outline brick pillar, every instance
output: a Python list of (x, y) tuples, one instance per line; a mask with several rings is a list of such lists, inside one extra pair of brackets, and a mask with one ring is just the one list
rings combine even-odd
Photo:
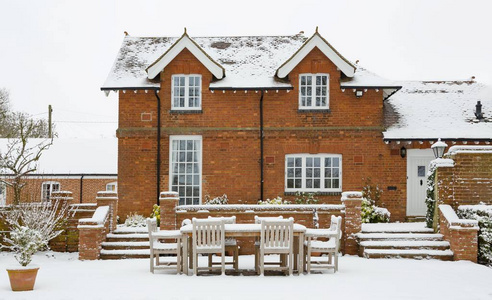
[(160, 197), (160, 228), (164, 230), (172, 230), (177, 229), (176, 222), (176, 214), (175, 209), (179, 202), (179, 197), (178, 192), (168, 191), (166, 192), (161, 192)]
[(55, 191), (51, 193), (50, 198), (52, 202), (60, 201), (59, 202), (60, 205), (59, 208), (63, 206), (65, 202), (69, 203), (67, 205), (73, 204), (73, 200), (72, 192), (70, 191)]
[(88, 225), (87, 227), (79, 225), (79, 260), (95, 260), (100, 258), (101, 244), (106, 235), (105, 228), (100, 226), (92, 226)]
[(362, 194), (361, 192), (343, 192), (341, 199), (345, 206), (345, 228), (344, 232), (345, 240), (345, 254), (356, 255), (358, 254), (358, 245), (357, 240), (355, 235), (361, 231), (362, 220), (361, 216)]
[(104, 206), (108, 206), (110, 207), (109, 224), (109, 231), (112, 232), (116, 229), (117, 225), (118, 203), (118, 196), (116, 192), (100, 191), (99, 190), (96, 197), (97, 207)]
[(439, 209), (439, 215), (440, 231), (443, 235), (445, 240), (450, 243), (450, 247), (453, 252), (454, 257), (453, 258), (455, 261), (460, 260), (468, 260), (476, 263), (478, 256), (478, 235), (479, 227), (475, 220), (466, 220), (458, 219), (453, 222), (446, 219), (441, 209)]

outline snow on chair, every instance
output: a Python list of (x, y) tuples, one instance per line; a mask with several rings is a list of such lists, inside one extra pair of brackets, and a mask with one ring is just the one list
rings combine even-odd
[[(238, 255), (239, 249), (238, 244), (236, 238), (230, 237), (229, 238), (225, 238), (225, 251), (231, 251), (233, 254), (233, 261), (231, 262), (227, 262), (224, 264), (232, 264), (234, 268), (235, 271), (238, 271)], [(223, 220), (224, 224), (236, 224), (236, 216), (228, 217), (213, 217), (209, 216), (208, 219), (211, 220)], [(209, 269), (214, 264), (218, 264), (214, 262), (213, 263), (212, 257), (213, 253), (208, 255), (209, 259)]]
[[(261, 223), (260, 250), (259, 260), (260, 274), (263, 275), (266, 269), (271, 270), (288, 271), (288, 275), (292, 275), (294, 259), (293, 250), (293, 218), (288, 219), (268, 220), (262, 220)], [(273, 267), (265, 268), (265, 254), (274, 254), (287, 255), (287, 262), (288, 266), (286, 266), (282, 263), (277, 267)]]
[[(342, 221), (342, 217), (338, 216), (338, 217), (332, 215), (330, 229), (308, 229), (305, 234), (306, 238), (305, 245), (305, 252), (307, 256), (307, 261), (306, 265), (308, 274), (312, 269), (334, 269), (334, 273), (338, 271), (338, 255), (342, 233), (341, 229)], [(324, 253), (328, 254), (328, 260), (326, 261), (317, 260), (312, 261), (312, 252), (320, 253)], [(322, 238), (329, 239), (326, 241), (321, 241), (316, 239)]]
[[(150, 253), (150, 270), (153, 274), (155, 269), (163, 269), (176, 267), (177, 273), (181, 273), (182, 259), (182, 233), (178, 230), (158, 230), (156, 218), (147, 218), (147, 224), (149, 237)], [(159, 258), (160, 254), (172, 254), (176, 255), (176, 262), (161, 262)], [(170, 242), (161, 242), (161, 240), (175, 240), (176, 242), (168, 243)]]
[(205, 269), (210, 271), (218, 268), (214, 267), (198, 267), (198, 254), (210, 254), (221, 253), (221, 265), (220, 270), (223, 275), (225, 272), (225, 234), (224, 221), (221, 219), (216, 220), (206, 219), (200, 219), (192, 218), (192, 230), (193, 264), (193, 270), (195, 275), (197, 275), (197, 271)]
[[(259, 258), (260, 254), (260, 239), (256, 238), (254, 243), (255, 249), (255, 272), (260, 275), (260, 267), (259, 269), (260, 262)], [(255, 216), (254, 219), (255, 220), (255, 224), (261, 224), (262, 220), (279, 220), (283, 219), (283, 216), (271, 217), (261, 217)], [(284, 260), (283, 262), (282, 256), (280, 262), (264, 262), (266, 266), (267, 265), (276, 265), (283, 264)]]

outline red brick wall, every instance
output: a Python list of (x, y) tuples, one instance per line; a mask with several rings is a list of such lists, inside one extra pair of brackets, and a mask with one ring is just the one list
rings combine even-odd
[[(72, 196), (74, 199), (74, 203), (80, 203), (80, 177), (66, 177), (58, 178), (49, 176), (41, 178), (28, 177), (25, 179), (26, 185), (22, 192), (24, 200), (36, 202), (41, 201), (41, 197), (42, 183), (48, 181), (60, 182), (60, 189), (64, 191), (68, 191), (72, 192)], [(96, 196), (98, 191), (102, 191), (106, 189), (106, 184), (117, 181), (117, 178), (107, 178), (109, 177), (99, 178), (90, 177), (83, 179), (82, 188), (83, 186), (82, 197), (82, 203), (96, 203)], [(14, 194), (12, 188), (8, 187), (7, 190), (7, 204), (12, 203)]]
[(482, 202), (486, 204), (492, 204), (492, 153), (482, 152), (477, 152), (467, 153), (459, 152), (448, 157), (455, 161), (455, 167), (439, 167), (437, 171), (437, 188), (438, 198), (442, 203), (451, 205), (456, 210), (459, 205), (469, 205), (478, 204)]
[[(284, 196), (285, 155), (297, 153), (323, 153), (342, 154), (343, 180), (342, 190), (362, 190), (365, 178), (371, 177), (373, 182), (385, 190), (378, 205), (390, 209), (392, 221), (404, 221), (406, 216), (406, 158), (400, 158), (399, 150), (403, 145), (407, 148), (430, 148), (430, 143), (397, 144), (393, 142), (388, 145), (383, 142), (383, 99), (382, 90), (369, 90), (360, 98), (356, 98), (352, 89), (340, 90), (340, 71), (316, 48), (289, 73), (289, 79), (295, 88), (291, 91), (271, 90), (264, 94), (264, 199), (279, 196), (292, 200), (292, 196)], [(169, 190), (169, 135), (202, 135), (203, 141), (202, 195), (218, 196), (226, 193), (232, 203), (256, 203), (260, 196), (260, 141), (259, 137), (260, 115), (260, 91), (209, 91), (209, 85), (213, 75), (185, 48), (160, 74), (161, 88), (159, 95), (161, 102), (161, 191)], [(157, 199), (156, 181), (157, 121), (157, 100), (152, 91), (129, 91), (119, 93), (119, 186), (119, 214), (122, 218), (133, 211), (148, 215)], [(298, 112), (298, 83), (300, 73), (330, 73), (330, 112)], [(202, 113), (182, 114), (171, 112), (171, 74), (202, 74)], [(340, 194), (320, 197), (323, 203), (339, 203)], [(142, 112), (152, 115), (151, 121), (141, 119)]]

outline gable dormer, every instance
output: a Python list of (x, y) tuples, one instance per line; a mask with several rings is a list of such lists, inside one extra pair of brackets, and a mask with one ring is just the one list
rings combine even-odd
[(153, 79), (157, 77), (172, 60), (186, 48), (189, 51), (218, 79), (222, 79), (225, 75), (225, 69), (219, 64), (215, 61), (194, 41), (189, 37), (185, 30), (184, 34), (163, 54), (146, 69), (148, 79)]

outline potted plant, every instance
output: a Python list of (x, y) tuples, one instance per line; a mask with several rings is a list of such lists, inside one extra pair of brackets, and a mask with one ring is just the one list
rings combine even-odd
[(22, 203), (18, 205), (14, 205), (3, 214), (5, 222), (9, 225), (10, 231), (10, 237), (4, 240), (10, 245), (4, 246), (13, 252), (16, 259), (21, 265), (7, 268), (11, 285), (12, 291), (22, 291), (33, 290), (36, 277), (39, 267), (30, 264), (35, 253), (42, 250), (49, 249), (48, 243), (52, 239), (56, 237), (63, 232), (62, 226), (67, 218), (68, 202), (65, 201), (61, 203), (57, 200), (50, 203)]
[(10, 238), (5, 239), (12, 245), (9, 248), (15, 253), (14, 258), (20, 263), (21, 267), (8, 267), (7, 270), (9, 276), (11, 287), (13, 291), (24, 291), (33, 290), (39, 266), (33, 265), (29, 266), (32, 260), (32, 256), (40, 249), (47, 247), (47, 243), (43, 239), (42, 235), (37, 230), (29, 228), (25, 226), (21, 226), (11, 231)]

